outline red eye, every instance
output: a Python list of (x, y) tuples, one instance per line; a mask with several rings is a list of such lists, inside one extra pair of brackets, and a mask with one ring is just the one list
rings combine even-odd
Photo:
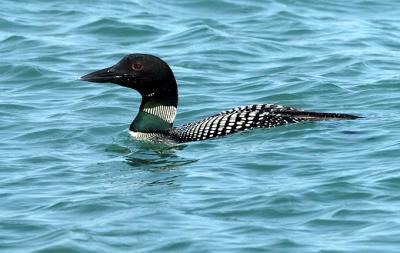
[(142, 70), (143, 66), (143, 65), (139, 63), (135, 63), (133, 64), (132, 65), (132, 69), (136, 71), (138, 71)]

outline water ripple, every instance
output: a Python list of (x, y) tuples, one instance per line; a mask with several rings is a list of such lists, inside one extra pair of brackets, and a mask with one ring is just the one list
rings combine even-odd
[[(323, 2), (316, 0), (305, 1), (271, 0), (261, 2), (220, 0), (180, 1), (50, 1), (21, 2), (4, 0), (0, 12), (0, 198), (0, 248), (5, 252), (210, 252), (353, 252), (397, 252), (399, 247), (399, 155), (399, 83), (400, 31), (397, 2), (360, 0)], [(240, 105), (259, 103), (277, 103), (317, 111), (352, 113), (365, 117), (357, 121), (325, 122), (251, 131), (226, 138), (174, 146), (136, 142), (129, 137), (127, 130), (138, 109), (141, 97), (136, 92), (109, 84), (81, 83), (78, 78), (88, 72), (111, 65), (126, 54), (137, 52), (151, 53), (162, 57), (171, 65), (179, 85), (180, 98), (176, 126)]]

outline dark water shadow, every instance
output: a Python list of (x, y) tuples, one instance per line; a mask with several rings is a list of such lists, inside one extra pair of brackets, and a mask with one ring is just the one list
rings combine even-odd
[(145, 170), (155, 172), (160, 171), (167, 171), (179, 168), (181, 166), (193, 163), (198, 160), (188, 159), (177, 155), (177, 151), (184, 149), (184, 146), (170, 146), (161, 144), (145, 143), (138, 143), (138, 149), (125, 156), (126, 160), (124, 161), (129, 165), (136, 169)]
[[(125, 156), (125, 163), (129, 165), (134, 170), (138, 170), (156, 173), (157, 179), (146, 182), (145, 185), (149, 186), (164, 185), (173, 185), (176, 179), (183, 175), (177, 170), (181, 167), (198, 161), (199, 160), (189, 159), (177, 155), (177, 151), (184, 149), (184, 145), (176, 146), (171, 146), (162, 144), (146, 143), (137, 143), (137, 147), (138, 149)], [(167, 172), (169, 173), (162, 173)]]
[(180, 169), (184, 166), (197, 162), (197, 159), (189, 159), (179, 155), (179, 151), (183, 150), (187, 146), (183, 145), (173, 145), (161, 143), (156, 143), (136, 141), (131, 139), (122, 138), (107, 146), (106, 151), (111, 157), (115, 158), (127, 166), (119, 167), (120, 171), (123, 170), (124, 177), (139, 180), (142, 185), (152, 186), (159, 185), (172, 185), (178, 177), (184, 175)]

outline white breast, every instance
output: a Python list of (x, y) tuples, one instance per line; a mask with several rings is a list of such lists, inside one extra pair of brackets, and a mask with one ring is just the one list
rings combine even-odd
[(130, 136), (135, 139), (140, 140), (150, 140), (158, 135), (157, 133), (147, 133), (139, 132), (129, 131)]

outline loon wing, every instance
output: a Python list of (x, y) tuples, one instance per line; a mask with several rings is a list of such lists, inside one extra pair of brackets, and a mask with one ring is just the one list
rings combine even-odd
[(328, 113), (308, 112), (286, 106), (271, 104), (263, 104), (261, 105), (256, 105), (244, 106), (225, 111), (220, 113), (198, 121), (184, 125), (180, 127), (171, 129), (170, 134), (174, 139), (180, 142), (198, 141), (221, 136), (254, 128), (268, 128), (305, 121), (336, 120), (355, 119), (360, 117), (347, 114)]

